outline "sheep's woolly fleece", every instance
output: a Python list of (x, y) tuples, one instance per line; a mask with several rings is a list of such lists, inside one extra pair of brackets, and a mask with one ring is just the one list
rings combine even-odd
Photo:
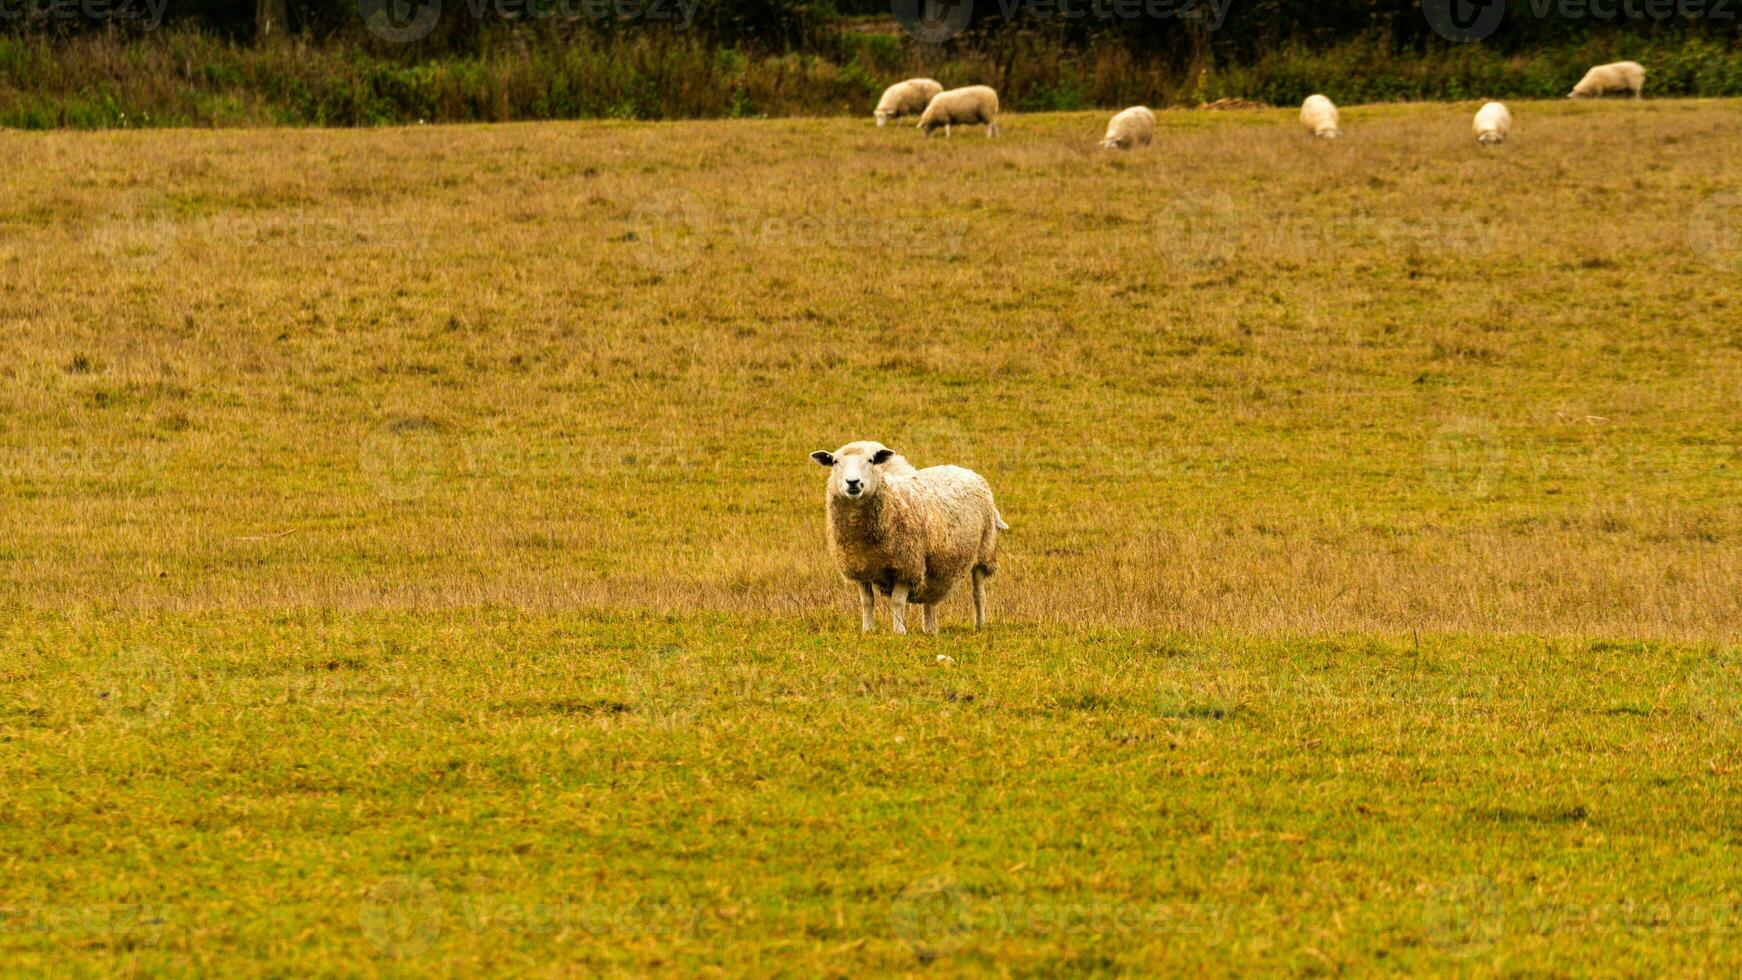
[(1110, 149), (1130, 149), (1138, 145), (1148, 145), (1153, 138), (1156, 122), (1153, 112), (1144, 106), (1134, 106), (1117, 113), (1109, 122), (1101, 146)]
[(1308, 97), (1303, 103), (1300, 118), (1303, 127), (1314, 136), (1324, 138), (1333, 138), (1341, 136), (1339, 111), (1327, 97), (1321, 94), (1315, 94)]
[(895, 83), (884, 91), (874, 111), (874, 117), (880, 127), (890, 119), (922, 113), (932, 98), (943, 90), (942, 84), (928, 78), (914, 78)]
[(1612, 93), (1629, 92), (1635, 97), (1640, 97), (1647, 70), (1636, 62), (1624, 61), (1592, 67), (1574, 87), (1568, 97), (1593, 97)]
[[(987, 481), (972, 471), (952, 464), (917, 470), (898, 454), (881, 465), (881, 487), (855, 502), (831, 492), (828, 496), (829, 544), (842, 576), (851, 582), (868, 582), (888, 597), (898, 582), (909, 585), (908, 602), (928, 605), (942, 601), (977, 565), (988, 575), (997, 572), (997, 534), (1002, 524)], [(854, 442), (834, 453), (837, 459), (858, 455), (869, 457), (885, 447), (875, 442)]]
[(933, 97), (922, 114), (918, 123), (919, 128), (927, 134), (940, 127), (985, 123), (988, 128), (988, 137), (997, 133), (996, 117), (999, 111), (998, 95), (991, 87), (981, 85), (955, 89), (943, 92)]
[(1506, 106), (1498, 102), (1488, 102), (1475, 115), (1473, 121), (1473, 131), (1478, 141), (1483, 144), (1497, 144), (1504, 141), (1509, 134), (1512, 123), (1512, 117)]

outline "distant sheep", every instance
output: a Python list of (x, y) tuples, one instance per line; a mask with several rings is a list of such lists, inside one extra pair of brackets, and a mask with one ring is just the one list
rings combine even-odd
[(1301, 124), (1310, 135), (1322, 138), (1336, 138), (1342, 135), (1339, 112), (1336, 106), (1323, 94), (1314, 94), (1304, 100), (1300, 115)]
[(1480, 144), (1491, 145), (1503, 142), (1509, 134), (1512, 124), (1511, 114), (1504, 104), (1497, 102), (1488, 102), (1480, 108), (1473, 118), (1473, 133)]
[(1156, 123), (1154, 113), (1145, 106), (1134, 106), (1121, 111), (1112, 117), (1100, 146), (1107, 149), (1128, 150), (1138, 145), (1147, 145), (1151, 143)]
[(916, 470), (907, 460), (876, 441), (851, 442), (835, 452), (817, 451), (810, 458), (830, 470), (826, 499), (829, 545), (842, 576), (860, 589), (863, 631), (872, 631), (875, 593), (889, 597), (893, 633), (904, 634), (907, 603), (923, 604), (925, 632), (936, 632), (936, 608), (966, 574), (972, 578), (976, 628), (986, 624), (985, 580), (997, 571), (998, 532), (1009, 529), (1001, 518), (986, 480), (970, 470), (948, 464)]
[(1574, 87), (1567, 98), (1595, 97), (1629, 91), (1635, 99), (1640, 98), (1647, 70), (1636, 62), (1624, 61), (1592, 67)]
[(891, 119), (922, 113), (931, 99), (944, 89), (937, 81), (927, 78), (913, 78), (891, 85), (883, 93), (874, 112), (877, 126), (882, 127)]
[(998, 131), (996, 117), (999, 110), (998, 96), (991, 87), (980, 85), (944, 91), (932, 97), (920, 118), (917, 126), (927, 137), (940, 126), (949, 138), (952, 125), (967, 125), (983, 123), (987, 126), (987, 138), (994, 137)]

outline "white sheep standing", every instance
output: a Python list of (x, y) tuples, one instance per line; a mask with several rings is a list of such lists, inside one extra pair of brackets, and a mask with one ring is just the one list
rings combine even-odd
[(935, 129), (942, 127), (949, 138), (951, 126), (984, 123), (987, 127), (987, 138), (994, 137), (998, 131), (996, 116), (1000, 108), (997, 93), (990, 86), (978, 85), (944, 91), (932, 97), (919, 119), (918, 127), (928, 138)]
[(1133, 106), (1114, 115), (1109, 122), (1105, 135), (1100, 144), (1101, 148), (1127, 150), (1139, 145), (1150, 145), (1156, 125), (1155, 115), (1145, 106)]
[(1304, 100), (1300, 115), (1300, 121), (1309, 134), (1323, 138), (1336, 138), (1342, 135), (1339, 112), (1336, 106), (1323, 94), (1312, 94)]
[(878, 127), (883, 127), (889, 120), (923, 112), (931, 98), (943, 90), (943, 85), (929, 78), (912, 78), (893, 84), (884, 91), (873, 113)]
[(1647, 70), (1636, 62), (1624, 61), (1592, 67), (1568, 94), (1567, 98), (1595, 97), (1613, 93), (1630, 92), (1635, 99), (1640, 98)]
[(889, 597), (893, 633), (904, 634), (907, 603), (923, 604), (925, 632), (936, 632), (936, 609), (965, 575), (971, 575), (976, 628), (986, 624), (985, 580), (997, 571), (998, 532), (1009, 529), (1000, 516), (987, 481), (971, 470), (947, 464), (917, 470), (903, 457), (876, 441), (855, 441), (834, 452), (814, 451), (810, 458), (831, 470), (826, 493), (829, 545), (843, 578), (860, 588), (863, 631), (872, 631), (875, 593)]
[(1478, 142), (1485, 145), (1501, 144), (1508, 136), (1512, 125), (1512, 116), (1504, 104), (1492, 101), (1483, 105), (1476, 113), (1473, 120), (1473, 131)]

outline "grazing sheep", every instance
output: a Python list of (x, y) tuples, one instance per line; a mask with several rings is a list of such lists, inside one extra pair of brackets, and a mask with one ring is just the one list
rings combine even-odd
[(872, 631), (875, 592), (889, 596), (893, 633), (905, 634), (905, 608), (910, 601), (924, 605), (924, 630), (936, 632), (936, 609), (964, 575), (971, 575), (976, 627), (986, 625), (985, 580), (996, 572), (998, 532), (1009, 529), (998, 514), (988, 482), (970, 470), (948, 464), (917, 470), (904, 458), (876, 441), (857, 441), (834, 452), (816, 451), (810, 458), (831, 471), (826, 496), (829, 544), (842, 577), (860, 588), (863, 631)]
[(1636, 62), (1625, 61), (1592, 67), (1569, 93), (1568, 98), (1595, 97), (1615, 93), (1630, 92), (1635, 99), (1640, 98), (1647, 70)]
[(999, 110), (998, 96), (991, 87), (979, 85), (945, 91), (933, 96), (919, 119), (918, 126), (927, 137), (937, 128), (943, 127), (948, 139), (952, 125), (987, 124), (987, 138), (995, 136), (998, 131), (996, 116)]
[(882, 127), (891, 119), (922, 113), (931, 99), (944, 89), (937, 81), (927, 78), (914, 78), (893, 84), (884, 91), (874, 112), (877, 126)]
[(1300, 115), (1301, 123), (1308, 133), (1316, 137), (1327, 138), (1336, 138), (1341, 136), (1340, 117), (1337, 107), (1323, 94), (1314, 94), (1304, 100)]
[(1104, 137), (1100, 144), (1102, 148), (1128, 150), (1137, 145), (1147, 145), (1151, 143), (1156, 123), (1154, 113), (1145, 106), (1133, 106), (1118, 113), (1110, 120)]
[(1488, 102), (1479, 109), (1473, 119), (1473, 131), (1478, 142), (1485, 145), (1491, 145), (1503, 142), (1509, 134), (1512, 124), (1511, 114), (1504, 104), (1497, 102)]

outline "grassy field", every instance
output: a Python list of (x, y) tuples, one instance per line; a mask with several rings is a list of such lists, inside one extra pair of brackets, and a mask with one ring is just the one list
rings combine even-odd
[[(1010, 115), (999, 138), (932, 139), (858, 119), (292, 131), (0, 133), (0, 964), (23, 973), (750, 974), (1210, 972), (1731, 973), (1742, 967), (1737, 781), (1742, 771), (1742, 160), (1734, 152), (1738, 102), (1514, 103), (1514, 141), (1482, 151), (1468, 132), (1474, 104), (1350, 107), (1342, 141), (1307, 140), (1287, 112), (1164, 112), (1155, 146), (1115, 157), (1093, 150), (1106, 114)], [(922, 465), (954, 461), (987, 475), (1011, 526), (988, 631), (972, 632), (965, 596), (949, 601), (939, 637), (858, 633), (855, 599), (822, 547), (822, 475), (807, 452), (877, 438)]]

